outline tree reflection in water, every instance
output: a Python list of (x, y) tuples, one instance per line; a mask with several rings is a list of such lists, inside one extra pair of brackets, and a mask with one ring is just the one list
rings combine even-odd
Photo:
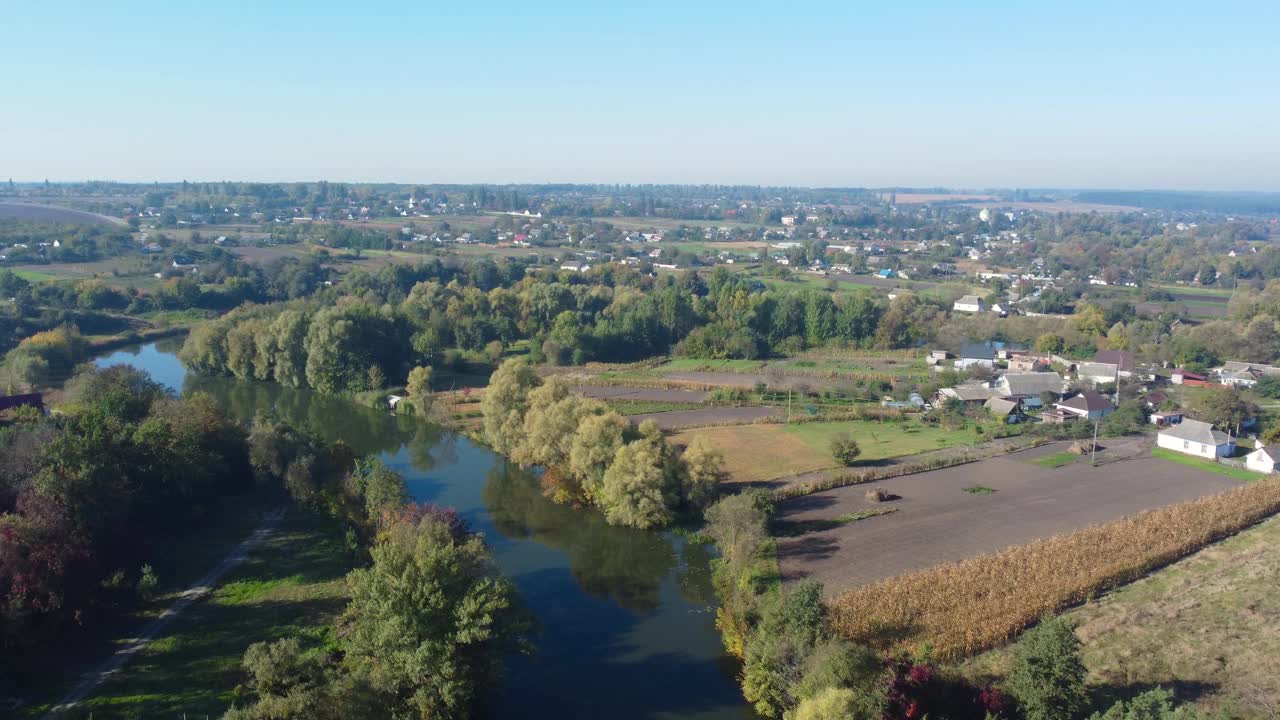
[(607, 525), (601, 513), (555, 504), (542, 495), (540, 486), (531, 475), (508, 463), (499, 462), (488, 474), (482, 498), (498, 532), (511, 539), (529, 539), (567, 553), (571, 574), (584, 592), (596, 598), (609, 600), (636, 614), (648, 614), (660, 606), (660, 587), (665, 577), (677, 567), (677, 556), (670, 539), (659, 533)]

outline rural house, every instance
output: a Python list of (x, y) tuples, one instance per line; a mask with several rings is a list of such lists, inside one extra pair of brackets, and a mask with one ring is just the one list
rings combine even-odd
[(1245, 460), (1247, 469), (1263, 473), (1275, 473), (1277, 463), (1280, 459), (1280, 445), (1274, 444), (1260, 447), (1247, 455)]
[(1023, 373), (1033, 373), (1038, 372), (1049, 367), (1050, 361), (1044, 357), (1030, 355), (1012, 356), (1008, 362), (1008, 367), (1010, 372)]
[(1042, 403), (1040, 398), (1043, 393), (1050, 392), (1060, 396), (1068, 386), (1066, 382), (1058, 373), (1048, 372), (1028, 372), (1026, 373), (1007, 373), (998, 380), (996, 388), (1002, 398), (1014, 400), (1022, 400), (1024, 404), (1030, 407), (1039, 407)]
[(1006, 423), (1011, 424), (1019, 422), (1021, 418), (1021, 406), (1018, 401), (992, 397), (985, 402), (983, 406), (986, 411), (995, 417), (1003, 419)]
[(1105, 350), (1097, 352), (1094, 358), (1094, 362), (1117, 366), (1117, 376), (1121, 378), (1127, 378), (1132, 376), (1136, 370), (1136, 362), (1133, 353), (1122, 350)]
[(951, 387), (939, 389), (936, 399), (940, 403), (952, 398), (959, 399), (967, 405), (977, 405), (982, 404), (992, 397), (997, 397), (998, 393), (986, 385), (978, 383), (970, 383)]
[(1100, 420), (1115, 410), (1109, 397), (1091, 390), (1086, 391), (1062, 402), (1056, 403), (1056, 408), (1063, 413), (1073, 415), (1079, 418), (1090, 420)]
[(1119, 365), (1102, 362), (1082, 362), (1077, 367), (1077, 375), (1080, 380), (1088, 382), (1096, 386), (1118, 382), (1120, 375)]
[(954, 364), (955, 368), (965, 369), (975, 365), (982, 365), (989, 368), (994, 368), (995, 349), (988, 343), (966, 343), (961, 349), (959, 357)]
[(1217, 430), (1209, 423), (1191, 419), (1184, 419), (1183, 421), (1159, 432), (1157, 436), (1157, 446), (1195, 456), (1213, 459), (1230, 455), (1235, 449), (1234, 440), (1226, 433)]
[(953, 310), (961, 312), (979, 313), (985, 311), (985, 303), (978, 295), (966, 295), (956, 300), (953, 306)]

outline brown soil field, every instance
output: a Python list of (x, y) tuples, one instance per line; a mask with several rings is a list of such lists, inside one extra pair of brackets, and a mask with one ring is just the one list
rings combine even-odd
[(588, 397), (606, 400), (626, 400), (656, 402), (685, 402), (693, 404), (705, 402), (708, 392), (702, 391), (671, 389), (658, 389), (600, 386), (572, 386), (571, 390)]
[[(811, 532), (796, 532), (807, 527), (822, 527), (821, 521), (872, 507), (864, 498), (865, 486), (849, 486), (786, 501), (779, 506), (779, 521), (786, 537), (779, 538), (778, 555), (784, 583), (811, 577), (824, 582), (828, 594), (880, 580), (1117, 519), (1136, 512), (1219, 492), (1240, 484), (1225, 476), (1149, 457), (1119, 461), (1092, 469), (1084, 460), (1054, 470), (1036, 465), (1029, 461), (1065, 450), (1068, 443), (1055, 444), (945, 469), (894, 478), (874, 483), (901, 497), (892, 503), (901, 510), (888, 516)], [(996, 491), (989, 494), (969, 494), (962, 489), (982, 485)]]
[(27, 221), (61, 223), (101, 224), (122, 227), (128, 227), (123, 219), (91, 212), (63, 207), (30, 203), (12, 202), (0, 202), (0, 218), (14, 218)]

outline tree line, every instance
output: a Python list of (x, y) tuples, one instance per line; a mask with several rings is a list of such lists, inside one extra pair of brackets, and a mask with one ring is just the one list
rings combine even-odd
[(755, 358), (831, 343), (892, 349), (914, 345), (947, 315), (944, 306), (907, 294), (888, 305), (866, 292), (837, 297), (823, 291), (774, 291), (718, 268), (705, 279), (697, 273), (655, 277), (626, 268), (608, 267), (585, 277), (575, 273), (525, 272), (523, 267), (494, 266), (486, 277), (435, 272), (421, 269), (350, 276), (332, 291), (299, 301), (242, 307), (193, 331), (183, 351), (184, 362), (200, 372), (264, 379), (331, 392), (354, 392), (381, 388), (383, 383), (402, 384), (410, 368), (457, 361), (460, 352), (499, 356), (517, 342), (526, 341), (532, 361), (576, 365), (590, 360), (629, 361), (672, 352), (698, 358)]
[(717, 496), (724, 473), (722, 456), (699, 438), (682, 452), (670, 445), (654, 421), (647, 421), (634, 430), (627, 419), (598, 401), (575, 394), (558, 378), (541, 379), (529, 364), (519, 359), (508, 360), (493, 374), (482, 401), (485, 437), (494, 450), (521, 464), (540, 466), (543, 470), (542, 480), (547, 495), (559, 503), (598, 506), (610, 524), (641, 528), (666, 526), (679, 516), (696, 516)]

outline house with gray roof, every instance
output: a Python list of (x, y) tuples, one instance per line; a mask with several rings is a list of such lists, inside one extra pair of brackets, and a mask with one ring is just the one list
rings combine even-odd
[(1091, 390), (1086, 391), (1056, 404), (1057, 410), (1088, 420), (1100, 420), (1115, 410), (1110, 399), (1106, 396)]
[(1022, 401), (1025, 406), (1037, 407), (1042, 404), (1040, 397), (1044, 392), (1051, 392), (1057, 395), (1061, 395), (1067, 387), (1067, 383), (1062, 376), (1053, 372), (1024, 372), (1020, 373), (1007, 373), (998, 380), (995, 388), (1002, 398)]
[(1263, 473), (1271, 473), (1276, 472), (1277, 464), (1280, 460), (1280, 445), (1274, 444), (1260, 447), (1247, 455), (1245, 461), (1248, 469)]
[(1234, 439), (1226, 433), (1215, 429), (1210, 423), (1191, 419), (1186, 419), (1159, 432), (1157, 436), (1158, 447), (1199, 457), (1214, 459), (1231, 455), (1235, 449)]

